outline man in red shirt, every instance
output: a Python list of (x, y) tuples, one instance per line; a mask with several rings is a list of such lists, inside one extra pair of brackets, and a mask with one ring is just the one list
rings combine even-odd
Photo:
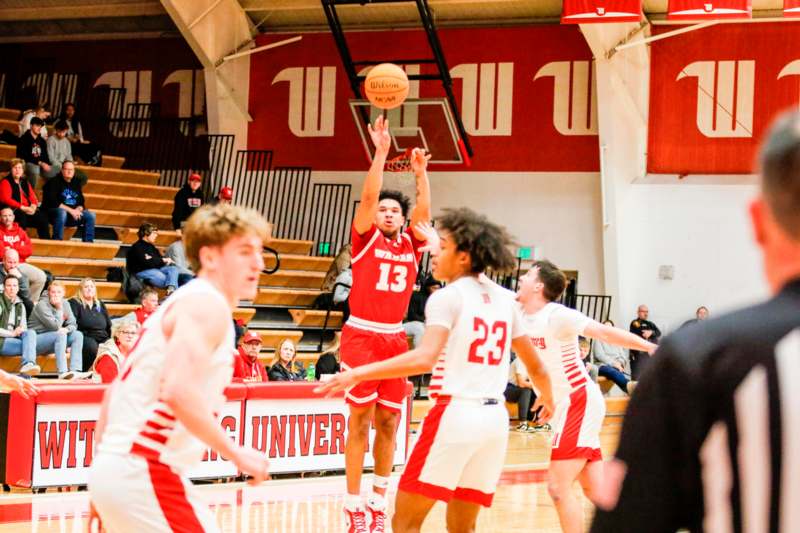
[(254, 331), (248, 331), (243, 337), (239, 349), (235, 355), (233, 377), (234, 381), (257, 382), (264, 382), (268, 381), (268, 376), (264, 366), (260, 362), (258, 358), (262, 344), (262, 340), (259, 334)]
[[(411, 230), (403, 230), (409, 212), (409, 199), (398, 191), (382, 190), (384, 165), (392, 142), (387, 121), (380, 116), (369, 129), (376, 151), (362, 191), (360, 204), (355, 214), (351, 235), (353, 283), (349, 298), (351, 314), (343, 328), (341, 342), (341, 367), (346, 370), (392, 357), (407, 351), (408, 347), (402, 323), (414, 285), (425, 235), (416, 229), (417, 223), (430, 221), (430, 190), (426, 170), (429, 157), (421, 149), (413, 149), (411, 157), (411, 166), (416, 178), (416, 205), (411, 215)], [(345, 454), (347, 486), (344, 509), (348, 533), (383, 533), (386, 519), (385, 495), (393, 463), (396, 431), (405, 394), (406, 382), (404, 378), (361, 382), (348, 391), (345, 397), (350, 409)], [(373, 490), (364, 507), (360, 495), (361, 478), (371, 422), (377, 430), (372, 452), (375, 460)]]
[(3, 207), (0, 211), (0, 241), (3, 249), (9, 247), (15, 249), (19, 255), (19, 263), (18, 267), (21, 272), (28, 277), (30, 285), (31, 299), (35, 305), (38, 301), (46, 282), (46, 275), (44, 271), (33, 265), (27, 263), (26, 261), (32, 254), (32, 244), (27, 232), (16, 223), (13, 209), (9, 207)]

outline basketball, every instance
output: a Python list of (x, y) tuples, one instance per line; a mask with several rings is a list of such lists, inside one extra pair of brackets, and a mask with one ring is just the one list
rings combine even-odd
[(365, 82), (365, 92), (368, 99), (373, 105), (381, 109), (392, 109), (402, 105), (408, 95), (409, 89), (409, 83), (408, 78), (404, 70), (397, 65), (390, 63), (382, 63), (373, 67), (367, 75)]

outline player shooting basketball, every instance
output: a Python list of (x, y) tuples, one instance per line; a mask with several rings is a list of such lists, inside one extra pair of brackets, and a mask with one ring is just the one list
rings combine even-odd
[[(395, 356), (406, 351), (408, 347), (402, 324), (414, 285), (425, 235), (416, 230), (403, 230), (410, 208), (408, 197), (397, 191), (382, 190), (384, 167), (391, 145), (388, 121), (381, 116), (368, 129), (375, 148), (375, 155), (365, 181), (352, 229), (352, 256), (353, 284), (349, 298), (351, 314), (341, 332), (341, 362), (345, 370)], [(406, 380), (399, 378), (364, 382), (347, 391), (346, 398), (350, 411), (345, 452), (347, 487), (344, 509), (348, 533), (383, 532), (386, 515), (385, 495), (392, 467), (397, 426), (406, 391)], [(426, 169), (429, 156), (419, 149), (413, 149), (411, 156), (411, 166), (416, 179), (416, 204), (411, 214), (411, 227), (430, 220), (430, 191)], [(361, 477), (371, 422), (376, 427), (376, 435), (373, 450), (375, 473), (372, 492), (364, 507), (360, 495)], [(367, 511), (370, 516), (367, 530)]]

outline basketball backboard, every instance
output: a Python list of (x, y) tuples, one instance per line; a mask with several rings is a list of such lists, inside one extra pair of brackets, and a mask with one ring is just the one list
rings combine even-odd
[(392, 139), (392, 148), (387, 158), (391, 159), (403, 155), (406, 151), (416, 147), (423, 148), (431, 155), (430, 164), (441, 165), (454, 165), (468, 163), (464, 146), (459, 140), (456, 125), (446, 98), (408, 98), (400, 107), (385, 111), (372, 106), (368, 100), (350, 100), (350, 105), (367, 157), (371, 161), (374, 155), (374, 147), (370, 138), (367, 125), (373, 122), (382, 113), (386, 114)]

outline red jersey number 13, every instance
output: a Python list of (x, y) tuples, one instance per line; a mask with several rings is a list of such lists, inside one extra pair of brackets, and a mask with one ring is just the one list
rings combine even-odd
[(407, 286), (408, 267), (404, 265), (396, 265), (389, 263), (379, 263), (380, 277), (376, 285), (376, 290), (387, 292), (392, 292), (401, 293), (405, 291)]

